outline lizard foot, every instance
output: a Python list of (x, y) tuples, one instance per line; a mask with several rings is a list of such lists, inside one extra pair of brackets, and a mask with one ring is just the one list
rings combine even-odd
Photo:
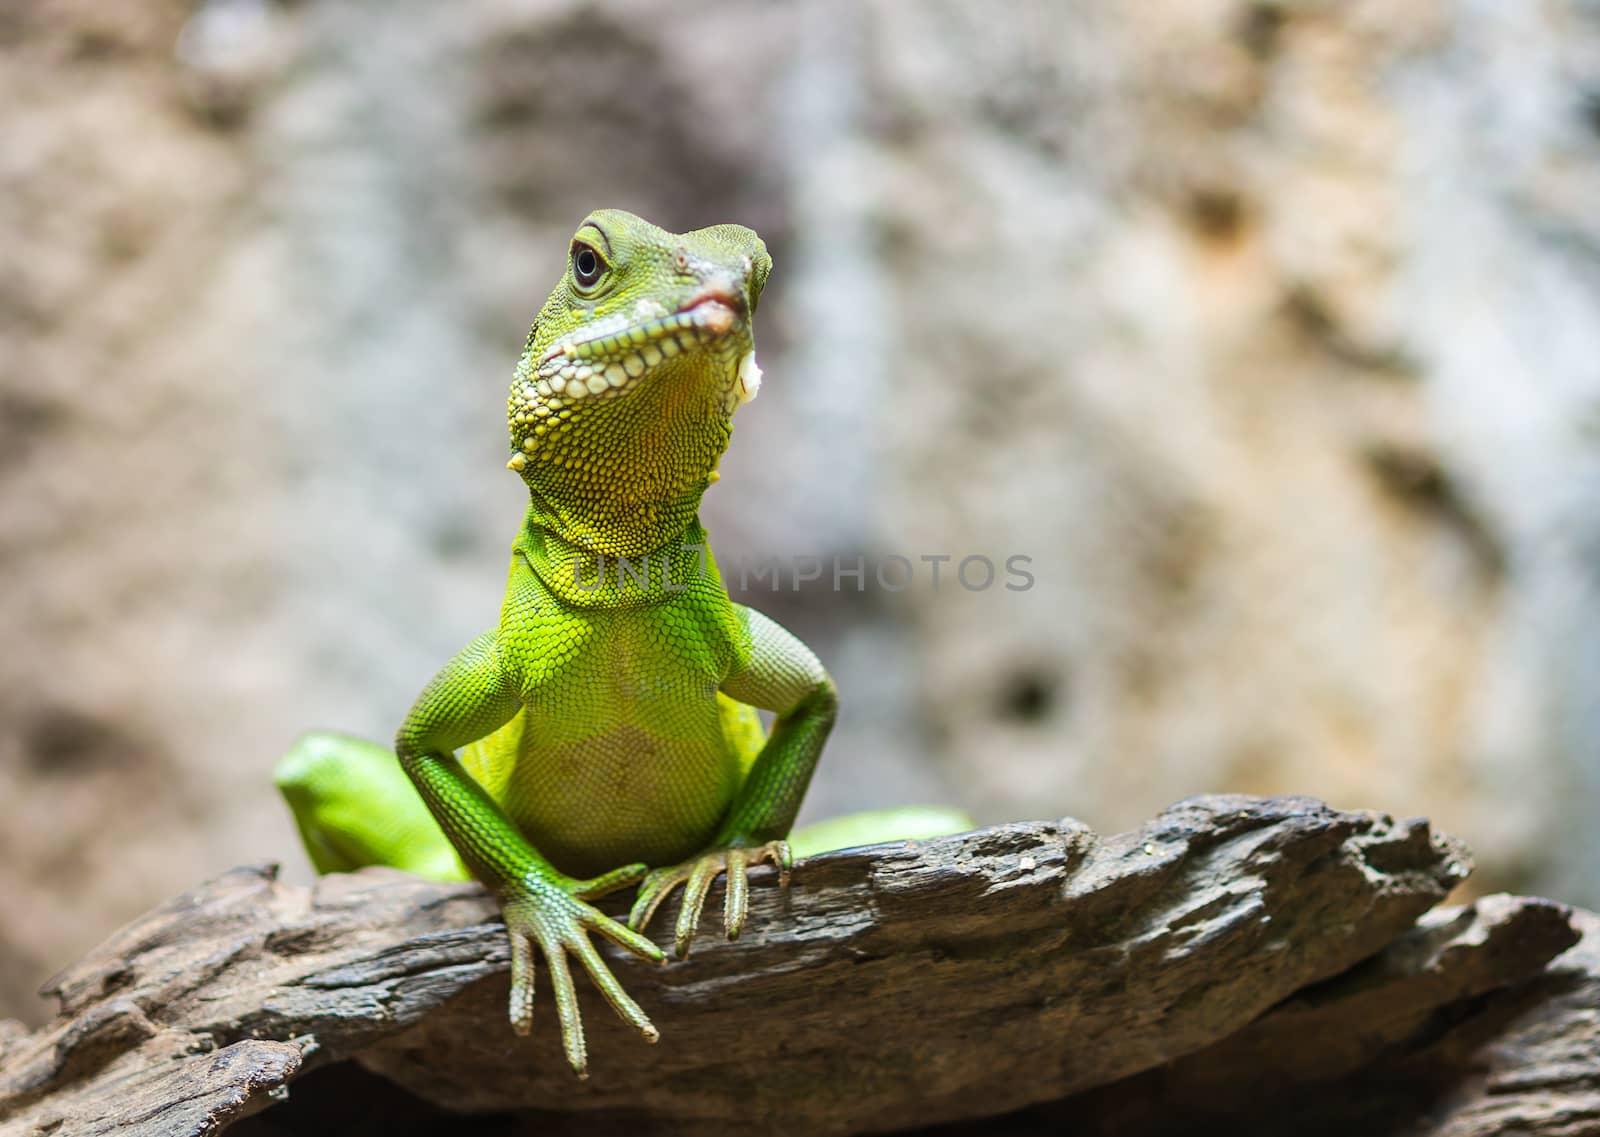
[(747, 868), (770, 859), (779, 871), (780, 887), (787, 887), (792, 855), (788, 841), (778, 840), (758, 845), (715, 848), (679, 864), (653, 870), (644, 878), (628, 919), (628, 927), (641, 932), (664, 899), (680, 884), (686, 885), (675, 931), (675, 953), (679, 959), (686, 958), (710, 887), (718, 875), (727, 874), (724, 919), (726, 935), (730, 940), (738, 938), (746, 916), (748, 893)]
[(567, 956), (575, 954), (618, 1015), (653, 1043), (660, 1035), (649, 1019), (611, 973), (590, 938), (591, 931), (652, 962), (664, 964), (666, 956), (653, 942), (589, 905), (586, 901), (637, 882), (646, 870), (644, 865), (631, 865), (589, 880), (579, 881), (530, 872), (516, 885), (503, 890), (501, 900), (511, 946), (511, 981), (509, 1015), (513, 1031), (526, 1037), (531, 1031), (534, 996), (534, 947), (546, 958), (567, 1060), (579, 1078), (587, 1078), (586, 1042)]

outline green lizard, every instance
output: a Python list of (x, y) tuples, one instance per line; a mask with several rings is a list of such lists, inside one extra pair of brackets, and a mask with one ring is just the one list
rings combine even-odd
[[(586, 1046), (566, 956), (575, 955), (620, 1016), (653, 1042), (657, 1029), (607, 969), (590, 932), (657, 963), (665, 954), (640, 932), (665, 897), (685, 886), (674, 937), (677, 956), (686, 955), (713, 880), (725, 875), (724, 930), (733, 939), (746, 921), (748, 867), (770, 859), (785, 881), (795, 852), (787, 838), (836, 714), (835, 684), (807, 646), (765, 615), (729, 600), (696, 514), (729, 440), (733, 412), (758, 392), (751, 322), (772, 263), (761, 239), (748, 228), (724, 224), (676, 236), (626, 212), (605, 209), (588, 216), (572, 239), (566, 272), (535, 320), (514, 377), (508, 406), (513, 469), (530, 490), (530, 507), (515, 541), (499, 623), (466, 646), (427, 685), (398, 731), (394, 751), (338, 734), (308, 734), (279, 765), (276, 775), (315, 867), (326, 872), (384, 863), (439, 879), (476, 877), (499, 897), (512, 948), (510, 1020), (519, 1035), (531, 1031), (535, 948), (546, 959), (568, 1062), (585, 1077)], [(972, 823), (958, 811), (916, 808), (837, 818), (796, 842), (802, 855), (829, 847), (958, 832)], [(639, 890), (626, 926), (597, 910), (589, 900), (637, 883)], [(768, 735), (756, 709), (776, 715)]]

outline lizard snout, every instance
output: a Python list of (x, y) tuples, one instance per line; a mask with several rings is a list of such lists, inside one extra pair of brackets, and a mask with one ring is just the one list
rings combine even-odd
[(728, 334), (749, 317), (749, 304), (747, 294), (741, 282), (729, 278), (704, 281), (679, 309), (680, 313), (695, 313), (700, 319), (698, 323), (703, 330), (719, 336)]

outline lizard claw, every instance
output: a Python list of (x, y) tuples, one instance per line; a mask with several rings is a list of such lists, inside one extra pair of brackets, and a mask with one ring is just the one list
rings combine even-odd
[(724, 927), (728, 940), (739, 938), (747, 913), (748, 889), (747, 868), (769, 859), (778, 868), (780, 887), (787, 887), (793, 857), (787, 841), (777, 840), (754, 846), (717, 848), (675, 865), (654, 870), (644, 879), (628, 919), (628, 927), (641, 932), (664, 899), (681, 883), (685, 888), (675, 931), (675, 954), (679, 959), (687, 958), (707, 895), (716, 876), (727, 874), (724, 914)]
[(510, 1021), (515, 1034), (526, 1036), (531, 1032), (535, 987), (535, 947), (548, 968), (567, 1061), (579, 1078), (587, 1078), (587, 1047), (567, 955), (575, 955), (618, 1015), (653, 1043), (660, 1035), (648, 1017), (614, 977), (589, 937), (593, 932), (652, 962), (665, 963), (664, 953), (648, 939), (587, 904), (586, 899), (631, 884), (646, 870), (635, 864), (587, 881), (577, 881), (561, 886), (529, 881), (502, 898), (503, 911), (511, 946)]

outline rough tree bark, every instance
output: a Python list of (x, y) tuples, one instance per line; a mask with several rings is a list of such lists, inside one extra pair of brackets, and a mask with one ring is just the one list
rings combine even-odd
[[(474, 885), (435, 885), (381, 869), (324, 879), (311, 891), (278, 883), (271, 868), (237, 869), (137, 920), (50, 983), (62, 1012), (39, 1032), (0, 1031), (0, 1134), (212, 1134), (265, 1109), (239, 1133), (357, 1132), (318, 1104), (364, 1100), (387, 1134), (469, 1131), (469, 1122), (440, 1123), (436, 1107), (501, 1116), (492, 1132), (593, 1132), (596, 1124), (696, 1133), (740, 1123), (762, 1131), (844, 1135), (996, 1117), (1018, 1132), (1056, 1131), (1063, 1116), (1084, 1132), (1156, 1133), (1204, 1116), (1244, 1129), (1360, 1117), (1366, 1130), (1482, 1134), (1515, 1121), (1526, 1132), (1571, 1134), (1600, 1124), (1600, 1068), (1592, 1022), (1600, 1005), (1600, 920), (1543, 900), (1493, 896), (1467, 908), (1431, 910), (1469, 872), (1465, 849), (1420, 821), (1333, 810), (1313, 800), (1210, 797), (1183, 801), (1137, 831), (1102, 839), (1075, 822), (1021, 823), (939, 840), (842, 851), (802, 862), (787, 893), (762, 878), (752, 890), (752, 932), (733, 945), (703, 933), (690, 961), (659, 970), (616, 956), (612, 964), (663, 1029), (655, 1048), (630, 1035), (584, 984), (593, 1078), (579, 1084), (561, 1063), (549, 1000), (538, 1006), (534, 1039), (518, 1041), (503, 1023), (507, 953), (493, 903)], [(321, 1066), (325, 1092), (287, 1098), (291, 1080)]]

